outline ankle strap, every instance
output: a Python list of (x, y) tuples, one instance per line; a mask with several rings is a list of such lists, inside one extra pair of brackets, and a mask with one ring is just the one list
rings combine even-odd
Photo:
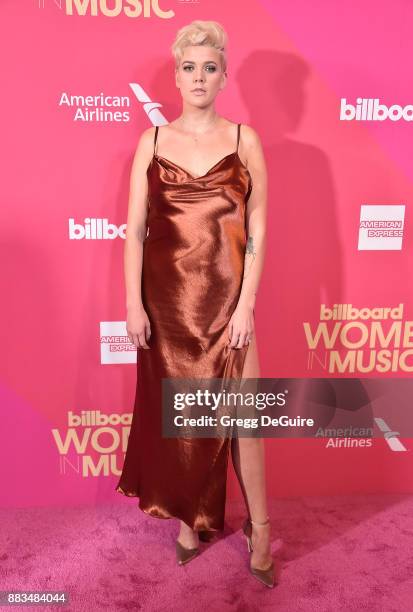
[(255, 525), (264, 525), (268, 524), (269, 520), (269, 518), (268, 516), (265, 522), (260, 522), (254, 521), (250, 519), (250, 522)]

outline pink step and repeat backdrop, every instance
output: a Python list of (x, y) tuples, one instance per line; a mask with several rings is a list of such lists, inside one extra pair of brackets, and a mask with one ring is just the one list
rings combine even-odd
[[(413, 195), (413, 93), (411, 83), (413, 5), (404, 0), (355, 2), (290, 0), (217, 1), (132, 0), (3, 0), (0, 7), (2, 57), (1, 138), (2, 327), (1, 424), (2, 505), (21, 506), (112, 502), (131, 503), (113, 490), (123, 462), (135, 390), (136, 352), (126, 337), (123, 250), (131, 162), (139, 135), (150, 124), (165, 124), (180, 113), (180, 95), (174, 84), (174, 68), (170, 50), (177, 29), (197, 18), (220, 21), (229, 34), (229, 83), (217, 102), (217, 111), (234, 121), (251, 124), (261, 135), (269, 171), (268, 250), (256, 308), (256, 331), (260, 352), (262, 377), (354, 379), (374, 397), (379, 434), (352, 445), (352, 438), (266, 439), (268, 491), (271, 496), (413, 491), (410, 383), (413, 361), (412, 199)], [(241, 497), (232, 467), (227, 485), (229, 499)]]

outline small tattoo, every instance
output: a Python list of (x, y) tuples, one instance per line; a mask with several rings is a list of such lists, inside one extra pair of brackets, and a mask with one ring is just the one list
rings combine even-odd
[[(244, 268), (244, 278), (247, 276), (250, 270), (252, 264), (255, 258), (256, 253), (254, 249), (253, 238), (252, 236), (249, 236), (247, 240), (246, 247), (245, 259)], [(248, 260), (250, 262), (248, 267), (247, 264)], [(247, 256), (249, 256), (248, 258), (247, 260)], [(252, 260), (251, 258), (252, 255)]]
[(252, 236), (249, 236), (247, 240), (246, 248), (246, 252), (249, 254), (254, 254), (254, 251), (253, 240)]

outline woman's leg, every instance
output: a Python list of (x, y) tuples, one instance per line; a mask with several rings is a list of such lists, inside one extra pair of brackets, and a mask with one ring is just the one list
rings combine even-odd
[[(231, 451), (234, 468), (241, 487), (249, 515), (253, 521), (264, 522), (268, 516), (265, 479), (265, 455), (263, 438), (241, 437), (231, 439)], [(263, 526), (257, 526), (252, 524), (252, 536), (253, 550), (250, 564), (256, 567), (264, 569), (271, 563), (270, 541), (270, 524)], [(247, 352), (242, 377), (255, 379), (260, 377), (259, 361), (256, 338), (254, 334)]]
[[(250, 517), (253, 521), (264, 522), (268, 516), (265, 486), (265, 461), (263, 440), (259, 438), (232, 438), (231, 443), (231, 450), (233, 465), (239, 481)], [(263, 526), (253, 525), (252, 539), (254, 549), (250, 563), (255, 567), (267, 568), (271, 559), (270, 548), (270, 524)], [(242, 378), (259, 378), (260, 374), (259, 361), (255, 333), (248, 349), (242, 374)], [(194, 531), (184, 522), (180, 520), (180, 532), (178, 538), (181, 544), (189, 549), (199, 545), (198, 533)]]

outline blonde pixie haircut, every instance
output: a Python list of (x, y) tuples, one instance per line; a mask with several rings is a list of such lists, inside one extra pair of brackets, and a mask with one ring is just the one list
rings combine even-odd
[(175, 59), (175, 65), (178, 69), (183, 54), (184, 48), (191, 45), (201, 45), (210, 46), (216, 49), (220, 52), (222, 69), (225, 73), (227, 67), (226, 48), (228, 38), (226, 33), (222, 26), (216, 21), (196, 20), (178, 30), (174, 43), (171, 47), (172, 53)]

